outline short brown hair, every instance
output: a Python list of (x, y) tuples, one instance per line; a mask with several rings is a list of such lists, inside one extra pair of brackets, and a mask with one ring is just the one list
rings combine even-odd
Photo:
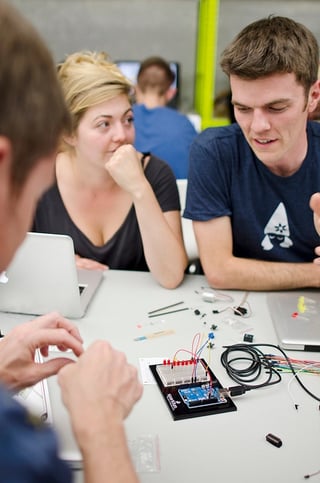
[(245, 79), (255, 79), (277, 73), (294, 73), (299, 84), (303, 86), (307, 95), (312, 84), (317, 80), (319, 63), (319, 47), (315, 36), (304, 25), (286, 17), (276, 16), (271, 16), (254, 22), (243, 29), (222, 53), (220, 64), (223, 70), (228, 76), (235, 75)]
[(154, 90), (158, 92), (158, 94), (163, 95), (169, 88), (175, 79), (175, 75), (172, 71), (169, 63), (162, 58), (157, 56), (153, 56), (146, 59), (141, 63), (138, 73), (137, 78), (137, 82), (139, 87), (143, 93), (150, 89)]
[(53, 153), (57, 147), (61, 133), (69, 127), (69, 116), (57, 78), (55, 66), (51, 55), (43, 41), (33, 27), (13, 8), (1, 0), (0, 5), (0, 94), (1, 98), (0, 119), (0, 135), (8, 138), (12, 146), (13, 161), (12, 166), (12, 187), (14, 192), (19, 192), (33, 167), (40, 159)]

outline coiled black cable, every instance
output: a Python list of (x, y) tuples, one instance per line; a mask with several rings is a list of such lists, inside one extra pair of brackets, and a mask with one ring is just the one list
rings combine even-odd
[[(221, 362), (230, 378), (239, 384), (245, 387), (246, 390), (259, 388), (275, 384), (281, 382), (281, 374), (274, 368), (272, 363), (258, 347), (258, 344), (243, 344), (239, 343), (231, 346), (227, 346), (221, 356)], [(256, 381), (261, 377), (264, 369), (265, 371), (265, 379), (261, 382), (257, 384), (250, 384)]]
[[(297, 374), (285, 352), (278, 346), (271, 344), (244, 344), (240, 343), (229, 346), (224, 346), (225, 350), (221, 355), (220, 359), (222, 364), (230, 378), (242, 386), (246, 391), (276, 384), (281, 381), (281, 376), (279, 372), (274, 366), (273, 362), (269, 355), (262, 352), (258, 347), (269, 347), (278, 350), (285, 358), (292, 373), (303, 390), (311, 397), (320, 402), (320, 398), (311, 392), (302, 382)], [(256, 381), (261, 375), (264, 368), (266, 376), (264, 381), (258, 384), (247, 384)], [(238, 351), (238, 355), (233, 355), (237, 353)]]

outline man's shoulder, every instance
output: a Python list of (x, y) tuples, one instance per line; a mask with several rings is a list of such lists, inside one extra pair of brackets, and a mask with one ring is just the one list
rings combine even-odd
[(26, 409), (15, 400), (10, 392), (0, 385), (0, 424), (1, 428), (0, 437), (0, 443), (1, 447), (0, 458), (1, 475), (5, 474), (9, 475), (6, 481), (50, 481), (58, 481), (70, 483), (72, 478), (70, 468), (58, 456), (57, 438), (52, 429), (44, 424), (41, 420), (29, 414)]
[(172, 118), (172, 116), (176, 117), (175, 115), (170, 112), (169, 108), (160, 106), (158, 107), (154, 107), (150, 108), (146, 106), (143, 104), (134, 104), (132, 107), (134, 116), (139, 118), (137, 119), (140, 120), (141, 118), (151, 120), (151, 121), (155, 120)]
[(309, 121), (307, 125), (307, 128), (308, 136), (315, 137), (320, 137), (320, 122), (318, 121)]
[(133, 110), (134, 114), (138, 113), (146, 116), (148, 115), (151, 117), (160, 117), (177, 120), (178, 119), (188, 119), (186, 115), (178, 110), (167, 106), (158, 106), (150, 108), (147, 107), (143, 104), (133, 104)]
[(142, 104), (138, 104), (136, 103), (132, 105), (132, 109), (134, 114), (137, 113), (141, 113), (147, 111), (147, 108)]

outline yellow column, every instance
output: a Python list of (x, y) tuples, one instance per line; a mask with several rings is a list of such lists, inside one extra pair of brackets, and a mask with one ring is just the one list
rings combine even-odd
[(202, 122), (202, 129), (212, 126), (225, 125), (229, 123), (229, 119), (219, 118), (213, 118), (215, 87), (215, 74), (218, 31), (219, 11), (219, 0), (199, 0), (198, 23), (197, 50), (196, 68), (195, 89), (195, 110), (201, 116)]

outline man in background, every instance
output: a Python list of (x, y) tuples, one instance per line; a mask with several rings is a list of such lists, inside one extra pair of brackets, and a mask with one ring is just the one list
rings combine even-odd
[(160, 57), (149, 57), (142, 62), (137, 76), (136, 97), (136, 103), (133, 107), (136, 135), (135, 146), (138, 151), (145, 152), (150, 152), (168, 163), (171, 167), (177, 179), (187, 178), (190, 146), (197, 133), (195, 128), (186, 115), (168, 106), (176, 94), (176, 89), (172, 85), (175, 79), (175, 75), (170, 68), (170, 64)]

